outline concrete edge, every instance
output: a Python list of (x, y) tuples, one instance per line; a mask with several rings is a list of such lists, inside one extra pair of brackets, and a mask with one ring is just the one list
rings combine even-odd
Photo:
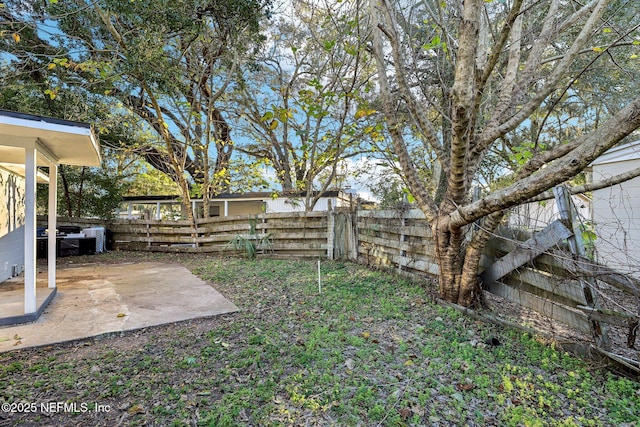
[(50, 293), (45, 299), (34, 313), (25, 314), (0, 318), (0, 327), (7, 326), (15, 326), (20, 324), (31, 323), (36, 321), (40, 317), (44, 310), (49, 304), (53, 299), (57, 293), (57, 288), (52, 288)]

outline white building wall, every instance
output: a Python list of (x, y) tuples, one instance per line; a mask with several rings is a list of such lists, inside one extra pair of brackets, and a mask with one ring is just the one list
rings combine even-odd
[[(304, 212), (305, 210), (304, 198), (293, 198), (277, 197), (279, 198), (266, 200), (266, 213), (291, 212)], [(336, 198), (321, 197), (314, 207), (313, 211), (324, 211), (328, 210), (328, 205), (330, 199), (333, 206), (336, 207)]]
[[(546, 201), (530, 203), (518, 206), (511, 211), (508, 222), (510, 226), (523, 228), (531, 230), (540, 230), (559, 218), (559, 212), (555, 199), (546, 200)], [(571, 195), (572, 199), (580, 218), (584, 221), (589, 221), (591, 218), (591, 202), (583, 197), (578, 195)]]
[(18, 265), (21, 270), (24, 263), (24, 233), (23, 229), (25, 217), (24, 202), (24, 180), (21, 178), (0, 169), (0, 283), (12, 277), (13, 266)]
[[(593, 191), (593, 219), (595, 224), (597, 237), (596, 244), (596, 253), (598, 260), (613, 268), (632, 273), (640, 279), (640, 176), (631, 180), (609, 188)], [(635, 158), (609, 163), (593, 165), (593, 181), (596, 182), (608, 177), (614, 176), (640, 166), (640, 158)]]

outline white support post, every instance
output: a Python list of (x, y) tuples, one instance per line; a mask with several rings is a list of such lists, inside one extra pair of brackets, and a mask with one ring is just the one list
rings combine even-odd
[(228, 202), (226, 199), (224, 202), (224, 217), (227, 217), (228, 215)]
[(34, 146), (25, 148), (25, 214), (24, 237), (24, 260), (25, 264), (24, 279), (24, 313), (28, 314), (37, 312), (36, 287), (36, 185), (37, 163), (36, 164), (37, 152)]
[(48, 288), (56, 288), (56, 259), (57, 255), (56, 246), (57, 235), (56, 231), (57, 227), (57, 165), (52, 163), (49, 168), (48, 210)]
[(160, 202), (157, 202), (156, 205), (156, 213), (155, 218), (156, 220), (160, 220), (161, 218), (161, 206)]

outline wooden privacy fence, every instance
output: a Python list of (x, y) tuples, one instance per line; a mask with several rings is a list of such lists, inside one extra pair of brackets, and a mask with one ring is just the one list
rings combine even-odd
[[(610, 326), (624, 330), (628, 347), (634, 344), (640, 316), (638, 303), (640, 296), (640, 282), (570, 251), (566, 240), (573, 236), (573, 231), (557, 220), (545, 231), (534, 235), (520, 231), (503, 228), (489, 241), (483, 262), (486, 270), (483, 276), (485, 290), (565, 324), (587, 334), (594, 335), (595, 328), (597, 344), (605, 349), (609, 347), (605, 330)], [(362, 211), (357, 213), (358, 252), (360, 261), (369, 265), (393, 268), (411, 273), (424, 273), (437, 276), (438, 270), (430, 229), (421, 211), (417, 210), (399, 211)], [(594, 293), (616, 294), (614, 304), (600, 306), (594, 302)]]
[[(278, 213), (197, 219), (195, 231), (188, 221), (114, 220), (95, 225), (104, 225), (111, 231), (115, 249), (175, 252), (196, 252), (230, 254), (240, 251), (231, 242), (241, 239), (253, 242), (257, 251), (276, 257), (346, 259), (377, 267), (393, 268), (408, 273), (438, 276), (438, 268), (431, 231), (422, 212), (416, 209), (379, 211), (362, 210), (357, 212), (335, 210), (326, 212)], [(607, 329), (614, 329), (619, 344), (621, 335), (629, 348), (635, 344), (640, 316), (640, 282), (588, 259), (576, 252), (575, 231), (570, 221), (555, 221), (542, 232), (532, 234), (505, 228), (489, 241), (483, 261), (484, 271), (482, 277), (485, 290), (592, 336), (597, 346), (603, 350), (609, 347)], [(91, 226), (91, 220), (78, 226)], [(61, 218), (60, 225), (71, 222)]]
[(410, 272), (425, 273), (432, 275), (438, 275), (438, 267), (430, 228), (427, 224), (423, 213), (417, 209), (408, 210), (368, 211), (358, 211), (357, 219), (358, 259), (366, 264), (381, 267), (391, 267)]
[(304, 213), (277, 213), (197, 219), (195, 231), (189, 221), (133, 220), (115, 220), (110, 222), (109, 227), (113, 234), (115, 249), (175, 252), (203, 252), (226, 253), (238, 252), (237, 245), (233, 242), (246, 241), (254, 244), (258, 252), (284, 256), (317, 257), (327, 257), (328, 251), (332, 246), (332, 242), (329, 224), (330, 215), (326, 212), (308, 212)]
[[(627, 346), (632, 347), (635, 341), (639, 315), (633, 304), (637, 304), (640, 293), (640, 282), (632, 277), (624, 275), (584, 257), (571, 254), (562, 244), (553, 249), (548, 249), (519, 266), (508, 274), (498, 278), (487, 273), (493, 274), (491, 267), (501, 265), (494, 260), (503, 260), (513, 254), (528, 252), (534, 248), (531, 235), (522, 231), (506, 229), (501, 229), (498, 236), (491, 239), (487, 246), (484, 263), (491, 266), (484, 274), (487, 290), (563, 323), (587, 334), (591, 333), (592, 322), (604, 323), (608, 326), (623, 328), (627, 334)], [(614, 306), (605, 308), (608, 304), (604, 301), (600, 304), (595, 304), (585, 295), (583, 279), (594, 279), (592, 292), (610, 296), (615, 289), (616, 300)], [(623, 294), (628, 296), (626, 302)]]

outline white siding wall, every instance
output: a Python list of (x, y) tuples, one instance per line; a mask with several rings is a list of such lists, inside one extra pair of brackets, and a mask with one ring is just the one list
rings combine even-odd
[[(598, 258), (609, 266), (626, 272), (630, 272), (640, 278), (640, 177), (606, 189), (598, 190), (593, 192), (593, 217), (596, 227), (597, 238), (596, 249)], [(593, 166), (593, 182), (616, 175), (640, 166), (640, 159), (635, 159)]]
[[(532, 230), (540, 230), (559, 218), (559, 212), (555, 199), (551, 199), (543, 202), (536, 202), (518, 206), (511, 211), (509, 218), (509, 226), (520, 227)], [(590, 202), (584, 198), (577, 195), (572, 195), (572, 199), (579, 216), (583, 221), (587, 221), (591, 219), (591, 209)]]
[(0, 169), (0, 283), (11, 277), (13, 264), (21, 266), (24, 264), (24, 234), (23, 230), (24, 220), (24, 180)]
[[(305, 212), (304, 198), (290, 198), (280, 197), (278, 198), (266, 201), (266, 213), (289, 212)], [(336, 198), (331, 198), (321, 197), (314, 207), (313, 211), (326, 211), (328, 208), (328, 200), (332, 200), (332, 206), (336, 207)]]

